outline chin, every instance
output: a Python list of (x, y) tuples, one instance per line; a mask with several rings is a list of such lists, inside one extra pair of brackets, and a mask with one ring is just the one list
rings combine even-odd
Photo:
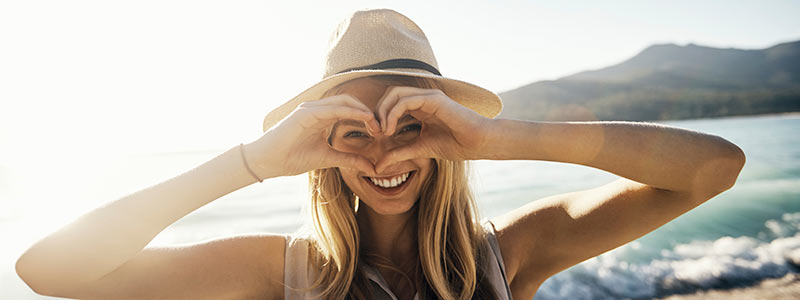
[(360, 197), (359, 211), (367, 209), (379, 215), (388, 216), (405, 214), (412, 211), (417, 201), (409, 199), (365, 199)]

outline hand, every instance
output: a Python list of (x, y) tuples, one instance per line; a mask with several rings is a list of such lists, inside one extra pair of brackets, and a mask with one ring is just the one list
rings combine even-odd
[(327, 140), (333, 124), (342, 119), (350, 119), (364, 122), (367, 129), (373, 135), (381, 130), (371, 110), (358, 100), (346, 94), (341, 94), (315, 101), (305, 102), (279, 123), (269, 130), (258, 140), (254, 142), (256, 174), (263, 178), (295, 175), (316, 169), (338, 167), (356, 169), (369, 174), (374, 174), (374, 165), (366, 158), (357, 154), (340, 152), (335, 150), (329, 145)]
[(392, 164), (414, 158), (437, 158), (451, 160), (464, 160), (480, 158), (481, 149), (485, 146), (487, 126), (491, 119), (485, 117), (453, 100), (441, 91), (437, 89), (426, 89), (403, 86), (393, 86), (378, 103), (378, 114), (384, 135), (391, 135), (395, 132), (398, 120), (407, 113), (423, 123), (420, 135), (413, 143), (390, 150), (375, 166), (376, 171), (380, 172)]

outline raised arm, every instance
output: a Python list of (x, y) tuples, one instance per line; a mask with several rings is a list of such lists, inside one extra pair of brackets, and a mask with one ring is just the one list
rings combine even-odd
[[(16, 261), (17, 274), (37, 293), (54, 296), (88, 299), (204, 299), (283, 298), (283, 267), (285, 238), (279, 235), (253, 235), (222, 238), (206, 242), (176, 247), (144, 248), (158, 233), (177, 220), (200, 207), (229, 193), (256, 182), (246, 166), (238, 145), (193, 169), (161, 183), (116, 200), (93, 210), (34, 244)], [(311, 169), (335, 166), (372, 169), (372, 165), (365, 158), (351, 154), (339, 153), (329, 148), (322, 133), (340, 118), (360, 120), (371, 124), (370, 128), (377, 130), (377, 120), (359, 101), (338, 95), (299, 108), (280, 124), (255, 141), (244, 146), (244, 157), (258, 177), (262, 179), (303, 173)]]
[[(17, 260), (17, 273), (38, 294), (75, 298), (152, 298), (221, 296), (228, 291), (237, 290), (243, 294), (265, 292), (254, 288), (260, 284), (265, 286), (272, 280), (274, 286), (279, 286), (278, 278), (262, 278), (267, 280), (261, 283), (254, 280), (269, 274), (282, 273), (282, 261), (255, 261), (248, 263), (247, 258), (265, 258), (269, 255), (282, 256), (283, 238), (279, 236), (269, 236), (263, 239), (248, 237), (216, 241), (188, 246), (143, 249), (158, 233), (180, 218), (200, 207), (224, 195), (256, 182), (245, 168), (237, 146), (185, 173), (92, 210), (71, 223), (34, 244)], [(267, 252), (263, 254), (242, 251), (246, 256), (239, 259), (224, 247), (226, 243), (257, 248)], [(233, 276), (219, 276), (223, 271)]]
[(408, 87), (394, 87), (381, 100), (379, 116), (388, 134), (392, 134), (400, 117), (408, 113), (424, 123), (416, 143), (391, 150), (376, 166), (379, 171), (394, 163), (416, 157), (433, 157), (454, 160), (484, 159), (505, 160), (542, 160), (587, 165), (616, 174), (624, 178), (597, 188), (553, 196), (535, 201), (492, 220), (498, 231), (498, 238), (514, 298), (530, 299), (543, 281), (557, 272), (633, 240), (657, 228), (729, 188), (733, 185), (745, 161), (744, 153), (735, 145), (718, 136), (657, 124), (622, 122), (535, 122), (486, 118), (452, 100), (440, 90)]
[(661, 189), (673, 191), (691, 191), (715, 195), (732, 187), (744, 162), (744, 153), (735, 145), (720, 137), (695, 131), (651, 123), (617, 122), (538, 122), (498, 119), (492, 121), (488, 129), (485, 153), (487, 159), (506, 160), (541, 160), (579, 164), (597, 168)]
[(503, 132), (502, 136), (489, 133), (484, 152), (491, 159), (524, 159), (553, 161), (580, 164), (597, 168), (619, 175), (623, 178), (598, 188), (552, 196), (528, 204), (494, 220), (500, 234), (499, 238), (513, 288), (522, 295), (530, 295), (548, 277), (575, 264), (624, 244), (646, 234), (733, 186), (745, 160), (743, 152), (737, 146), (718, 136), (656, 124), (621, 122), (531, 122), (501, 119), (492, 121), (487, 129), (492, 132)]

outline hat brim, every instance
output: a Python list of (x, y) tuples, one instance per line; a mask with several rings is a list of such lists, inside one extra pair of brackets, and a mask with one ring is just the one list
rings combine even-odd
[(434, 80), (442, 87), (442, 91), (450, 98), (486, 117), (493, 118), (502, 111), (502, 101), (496, 93), (470, 83), (433, 74), (423, 73), (416, 69), (386, 69), (382, 70), (357, 70), (338, 74), (325, 78), (299, 94), (287, 102), (269, 112), (263, 122), (263, 131), (265, 132), (284, 118), (293, 111), (303, 102), (319, 100), (330, 89), (347, 81), (359, 78), (376, 75), (401, 75), (414, 77), (427, 78)]

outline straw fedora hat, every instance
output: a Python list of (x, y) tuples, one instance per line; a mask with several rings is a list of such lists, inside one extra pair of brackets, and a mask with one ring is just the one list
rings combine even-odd
[(353, 79), (375, 75), (401, 75), (433, 79), (442, 87), (442, 91), (452, 99), (484, 116), (492, 118), (499, 114), (502, 109), (501, 98), (495, 93), (470, 83), (442, 76), (430, 45), (424, 33), (415, 23), (405, 16), (393, 10), (385, 9), (356, 11), (340, 23), (330, 39), (323, 76), (321, 80), (285, 103), (268, 113), (263, 122), (263, 131), (266, 131), (289, 114), (302, 102), (319, 100), (326, 91), (340, 84)]

